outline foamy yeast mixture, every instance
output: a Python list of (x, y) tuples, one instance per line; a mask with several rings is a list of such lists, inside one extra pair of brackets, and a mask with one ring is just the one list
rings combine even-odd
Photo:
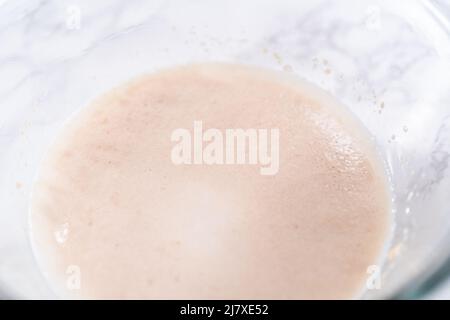
[[(205, 64), (181, 67), (141, 77), (102, 96), (80, 112), (63, 130), (44, 161), (34, 190), (31, 211), (31, 227), (33, 243), (41, 268), (57, 294), (64, 297), (103, 298), (273, 299), (334, 298), (353, 298), (365, 287), (368, 267), (378, 262), (389, 231), (390, 208), (385, 176), (367, 135), (357, 122), (331, 98), (305, 83), (284, 79), (276, 73), (235, 65)], [(260, 174), (261, 164), (174, 164), (171, 157), (176, 142), (170, 138), (178, 127), (193, 132), (194, 121), (202, 121), (203, 129), (214, 128), (222, 132), (234, 128), (279, 129), (279, 168), (275, 174)]]

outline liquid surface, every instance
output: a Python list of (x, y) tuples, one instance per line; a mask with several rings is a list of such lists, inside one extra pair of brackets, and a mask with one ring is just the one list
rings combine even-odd
[[(265, 299), (352, 298), (365, 288), (368, 266), (378, 263), (390, 226), (390, 206), (385, 176), (367, 135), (357, 122), (335, 101), (317, 89), (299, 81), (284, 79), (277, 74), (242, 66), (206, 64), (176, 68), (142, 77), (107, 93), (82, 110), (63, 130), (44, 161), (34, 189), (30, 215), (33, 244), (40, 266), (57, 294), (64, 297), (103, 298)], [(270, 174), (261, 174), (262, 163), (198, 164), (175, 164), (171, 156), (177, 142), (172, 140), (174, 129), (183, 128), (194, 134), (195, 122), (201, 121), (204, 132), (212, 127), (223, 133), (228, 129), (277, 129), (279, 133), (279, 164)]]

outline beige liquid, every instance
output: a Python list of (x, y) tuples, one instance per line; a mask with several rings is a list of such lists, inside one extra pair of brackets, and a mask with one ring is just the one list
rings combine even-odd
[[(384, 173), (366, 134), (355, 120), (331, 98), (306, 84), (282, 78), (277, 74), (241, 66), (206, 64), (177, 68), (142, 77), (101, 97), (75, 117), (66, 127), (51, 149), (43, 164), (34, 191), (31, 210), (32, 240), (41, 266), (58, 295), (65, 297), (101, 298), (278, 299), (328, 298), (351, 298), (360, 293), (368, 279), (367, 267), (378, 262), (390, 229), (390, 203)], [(194, 120), (203, 120), (204, 131), (208, 128), (279, 128), (279, 171), (274, 175), (260, 175), (260, 165), (173, 165), (170, 155), (174, 144), (169, 137), (175, 128), (192, 129)]]

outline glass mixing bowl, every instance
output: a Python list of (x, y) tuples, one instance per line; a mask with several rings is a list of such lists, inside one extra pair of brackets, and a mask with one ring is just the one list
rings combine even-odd
[(135, 76), (162, 68), (191, 62), (218, 61), (248, 64), (295, 74), (328, 91), (346, 105), (367, 126), (384, 158), (392, 187), (395, 221), (392, 238), (386, 250), (379, 286), (369, 286), (362, 298), (420, 298), (443, 283), (450, 273), (450, 168), (450, 4), (443, 1), (381, 1), (373, 0), (309, 1), (267, 0), (247, 1), (76, 1), (3, 1), (0, 6), (0, 297), (19, 298), (54, 298), (35, 263), (28, 234), (27, 217), (31, 189), (42, 157), (63, 124), (72, 114), (102, 92)]

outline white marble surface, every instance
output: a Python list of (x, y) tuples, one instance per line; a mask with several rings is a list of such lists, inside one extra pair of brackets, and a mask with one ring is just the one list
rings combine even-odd
[[(64, 122), (77, 110), (98, 94), (131, 77), (163, 67), (196, 61), (226, 61), (253, 64), (297, 74), (329, 91), (350, 107), (374, 135), (391, 171), (397, 210), (397, 226), (389, 253), (387, 270), (403, 276), (386, 276), (393, 287), (412, 274), (423, 271), (433, 249), (448, 254), (449, 247), (439, 245), (450, 226), (448, 204), (450, 185), (448, 158), (450, 150), (450, 72), (450, 55), (449, 24), (445, 16), (450, 14), (448, 1), (436, 1), (437, 7), (426, 1), (362, 1), (358, 0), (324, 1), (258, 1), (94, 0), (53, 1), (49, 0), (0, 0), (0, 168), (0, 295), (16, 295), (30, 297), (50, 297), (34, 264), (29, 245), (26, 215), (33, 179), (46, 148)], [(450, 284), (431, 297), (450, 297)]]

